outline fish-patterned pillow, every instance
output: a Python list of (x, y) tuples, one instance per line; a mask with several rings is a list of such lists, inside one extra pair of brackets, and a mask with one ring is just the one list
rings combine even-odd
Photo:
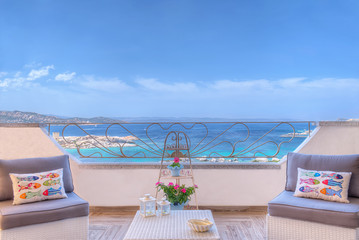
[(63, 168), (60, 169), (38, 173), (21, 174), (11, 173), (9, 174), (12, 181), (13, 187), (14, 197), (13, 204), (16, 205), (20, 204), (33, 202), (46, 200), (50, 199), (67, 198), (64, 187), (63, 180)]
[(298, 176), (296, 188), (294, 196), (301, 197), (316, 198), (331, 201), (341, 202), (345, 203), (349, 203), (348, 198), (348, 194), (349, 184), (352, 172), (337, 172), (325, 171), (305, 170), (298, 167)]

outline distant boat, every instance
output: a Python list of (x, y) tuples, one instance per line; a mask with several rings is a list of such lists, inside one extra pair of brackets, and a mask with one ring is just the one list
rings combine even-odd
[(294, 137), (305, 137), (305, 138), (309, 136), (309, 130), (305, 130), (303, 131), (299, 131), (295, 133), (289, 133), (281, 135), (279, 136), (284, 137), (289, 137), (287, 138), (291, 137), (289, 138), (293, 137), (294, 134)]

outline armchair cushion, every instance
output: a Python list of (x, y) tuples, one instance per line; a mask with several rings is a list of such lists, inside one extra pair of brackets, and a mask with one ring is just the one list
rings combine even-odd
[(67, 194), (68, 198), (52, 200), (19, 205), (12, 205), (12, 201), (10, 200), (0, 202), (0, 227), (2, 230), (17, 227), (34, 224), (43, 223), (65, 219), (70, 218), (85, 216), (89, 215), (89, 203), (82, 199), (72, 192)]
[(293, 196), (293, 192), (289, 191), (283, 191), (281, 194), (268, 203), (268, 212), (270, 216), (275, 216), (300, 220), (309, 221), (338, 226), (350, 228), (359, 228), (359, 198), (349, 198), (350, 203), (342, 203), (319, 200), (320, 199), (299, 198)]
[(348, 196), (359, 197), (359, 154), (351, 155), (312, 155), (296, 153), (288, 153), (287, 160), (287, 178), (285, 190), (290, 191), (295, 191), (297, 182), (298, 174), (297, 168), (321, 171), (346, 172), (352, 172), (351, 180), (350, 180)]
[(64, 187), (66, 192), (72, 192), (74, 189), (70, 167), (68, 155), (64, 155), (60, 156), (41, 158), (33, 158), (10, 160), (0, 160), (0, 201), (8, 200), (9, 199), (13, 199), (13, 193), (12, 182), (10, 178), (9, 173), (16, 173), (20, 174), (27, 173), (31, 173), (49, 171), (62, 168), (63, 170), (63, 177)]

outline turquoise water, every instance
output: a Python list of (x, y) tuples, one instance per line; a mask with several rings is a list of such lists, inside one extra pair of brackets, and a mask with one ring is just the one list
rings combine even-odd
[[(276, 155), (275, 157), (280, 159), (289, 152), (293, 151), (306, 139), (303, 137), (295, 137), (289, 143), (290, 138), (281, 136), (293, 132), (292, 126), (297, 133), (308, 130), (308, 123), (291, 123), (291, 125), (274, 123), (257, 123), (252, 123), (241, 124), (227, 123), (208, 123), (204, 126), (199, 124), (195, 125), (187, 123), (173, 125), (169, 124), (153, 125), (148, 128), (148, 124), (132, 124), (114, 125), (109, 128), (109, 124), (89, 125), (71, 126), (64, 128), (64, 126), (51, 126), (51, 132), (58, 132), (66, 138), (68, 136), (85, 136), (88, 134), (95, 136), (104, 136), (107, 130), (108, 136), (117, 136), (121, 137), (130, 136), (135, 136), (139, 139), (133, 142), (139, 146), (131, 147), (110, 147), (106, 149), (92, 148), (80, 150), (82, 155), (87, 156), (92, 155), (92, 158), (82, 158), (76, 149), (65, 149), (70, 153), (77, 157), (84, 162), (157, 162), (161, 160), (162, 152), (166, 136), (171, 131), (183, 131), (189, 136), (192, 161), (196, 162), (198, 157), (205, 157), (208, 159), (217, 158), (228, 156), (234, 151), (234, 156), (226, 159), (236, 159), (240, 162), (244, 162), (253, 161), (255, 158)], [(168, 139), (169, 143), (173, 143), (172, 139)], [(103, 157), (99, 158), (101, 152)], [(311, 126), (311, 131), (315, 127)], [(136, 156), (131, 158), (127, 156)]]

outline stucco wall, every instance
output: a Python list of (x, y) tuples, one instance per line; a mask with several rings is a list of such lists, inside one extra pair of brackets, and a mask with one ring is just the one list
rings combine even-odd
[[(206, 206), (264, 206), (284, 189), (285, 175), (285, 168), (280, 169), (195, 169), (194, 172), (196, 183), (199, 187), (197, 192), (199, 205)], [(157, 181), (158, 173), (157, 169), (84, 169), (76, 171), (77, 177), (76, 189), (78, 193), (86, 199), (94, 206), (132, 206), (138, 204), (138, 198), (146, 193), (156, 194), (154, 186)]]
[(341, 154), (359, 154), (359, 122), (319, 122), (320, 129), (316, 133), (298, 152), (308, 154), (326, 154), (330, 155)]
[(56, 156), (62, 154), (61, 150), (45, 135), (41, 128), (37, 127), (0, 127), (0, 159), (13, 159), (22, 158), (39, 157)]

